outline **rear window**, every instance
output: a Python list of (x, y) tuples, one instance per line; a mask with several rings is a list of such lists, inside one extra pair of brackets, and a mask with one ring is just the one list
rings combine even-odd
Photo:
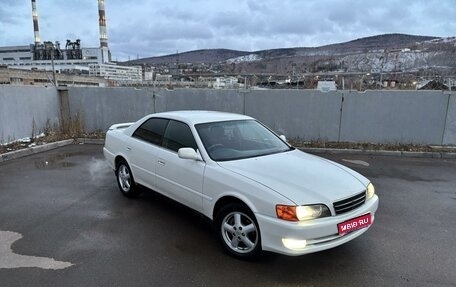
[(165, 119), (157, 118), (151, 118), (145, 122), (133, 133), (133, 137), (143, 140), (156, 145), (161, 145), (164, 133), (169, 120)]

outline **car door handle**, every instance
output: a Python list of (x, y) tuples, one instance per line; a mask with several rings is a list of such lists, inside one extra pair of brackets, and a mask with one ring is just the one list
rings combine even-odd
[(158, 164), (159, 164), (163, 166), (165, 166), (165, 161), (161, 160), (158, 160)]
[(131, 151), (131, 147), (126, 147), (127, 151)]

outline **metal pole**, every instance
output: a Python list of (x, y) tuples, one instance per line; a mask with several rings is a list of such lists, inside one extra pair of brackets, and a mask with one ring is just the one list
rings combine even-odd
[(56, 77), (54, 62), (54, 53), (55, 49), (53, 44), (52, 46), (51, 53), (51, 60), (53, 76), (53, 80), (55, 87), (58, 87), (58, 85)]

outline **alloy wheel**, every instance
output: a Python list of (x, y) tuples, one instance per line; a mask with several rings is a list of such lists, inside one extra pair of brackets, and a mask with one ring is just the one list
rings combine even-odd
[(258, 232), (257, 227), (255, 223), (249, 216), (244, 213), (238, 211), (234, 211), (226, 215), (222, 221), (221, 228), (222, 237), (228, 247), (235, 252), (244, 254), (253, 251), (258, 243)]

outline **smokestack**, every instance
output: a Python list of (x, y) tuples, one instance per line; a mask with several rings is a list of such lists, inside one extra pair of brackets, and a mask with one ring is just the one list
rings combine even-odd
[(36, 0), (31, 0), (32, 8), (32, 14), (34, 30), (34, 39), (35, 45), (37, 45), (41, 43), (40, 39), (38, 21), (38, 15), (36, 7)]
[(99, 23), (100, 42), (100, 46), (101, 48), (106, 47), (108, 47), (108, 43), (106, 27), (106, 22), (105, 13), (104, 0), (98, 0)]

